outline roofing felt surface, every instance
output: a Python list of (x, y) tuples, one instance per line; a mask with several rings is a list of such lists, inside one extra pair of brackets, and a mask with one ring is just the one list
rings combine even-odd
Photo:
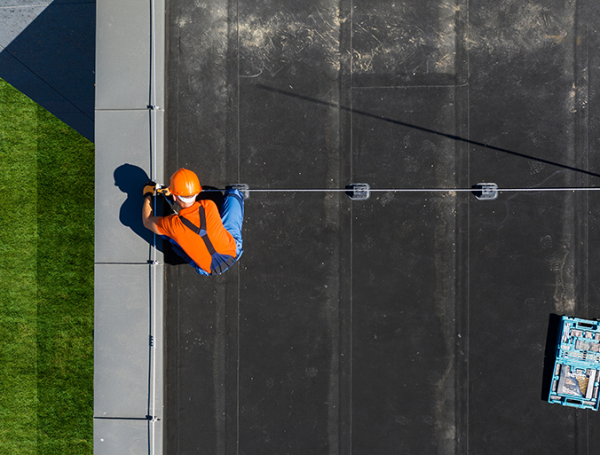
[[(252, 193), (246, 204), (244, 255), (237, 266), (220, 277), (201, 278), (187, 265), (166, 265), (166, 453), (257, 454), (408, 454), (597, 453), (599, 414), (546, 403), (558, 314), (600, 318), (597, 277), (599, 267), (598, 192), (501, 192), (496, 201), (477, 201), (471, 193), (449, 192), (374, 192), (368, 201), (352, 201), (342, 192)], [(598, 50), (599, 4), (594, 1), (365, 1), (346, 0), (201, 2), (167, 1), (167, 120), (166, 176), (183, 166), (196, 170), (203, 184), (220, 188), (237, 181), (261, 189), (343, 188), (351, 182), (367, 183), (373, 188), (469, 188), (480, 182), (496, 182), (500, 188), (600, 187)]]

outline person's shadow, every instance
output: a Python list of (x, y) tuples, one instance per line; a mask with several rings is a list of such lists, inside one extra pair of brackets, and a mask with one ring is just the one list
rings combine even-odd
[[(119, 217), (120, 222), (131, 229), (136, 234), (150, 245), (152, 245), (154, 240), (154, 236), (152, 232), (144, 227), (142, 220), (141, 213), (143, 199), (142, 190), (144, 184), (151, 180), (144, 170), (137, 166), (129, 164), (123, 164), (114, 171), (115, 186), (128, 196), (120, 208)], [(175, 265), (185, 263), (172, 249), (168, 241), (163, 241), (161, 237), (157, 235), (157, 249), (164, 254), (164, 260), (166, 264)], [(161, 198), (157, 198), (157, 215), (164, 215), (169, 213), (168, 205)]]
[(224, 199), (224, 195), (222, 190), (212, 186), (202, 185), (202, 192), (197, 196), (197, 200), (212, 200), (216, 205), (220, 214)]
[[(144, 170), (137, 166), (129, 164), (123, 164), (114, 171), (115, 186), (128, 196), (120, 208), (119, 219), (121, 223), (129, 228), (150, 245), (153, 245), (154, 234), (143, 226), (141, 214), (143, 198), (142, 191), (143, 185), (151, 179)], [(186, 264), (184, 260), (173, 251), (170, 242), (162, 240), (161, 236), (157, 236), (157, 249), (164, 254), (164, 262), (171, 265)], [(213, 200), (220, 210), (223, 200), (223, 193), (215, 187), (205, 186), (202, 193), (198, 196), (198, 200), (207, 199)], [(163, 197), (157, 196), (157, 216), (164, 216), (173, 213)]]
[(127, 199), (123, 203), (120, 209), (119, 216), (119, 220), (123, 225), (128, 227), (145, 241), (151, 245), (153, 242), (153, 233), (143, 226), (141, 214), (143, 198), (142, 191), (143, 185), (150, 180), (150, 179), (144, 170), (136, 166), (129, 164), (123, 164), (114, 171), (114, 176), (115, 184), (121, 191), (127, 195)]

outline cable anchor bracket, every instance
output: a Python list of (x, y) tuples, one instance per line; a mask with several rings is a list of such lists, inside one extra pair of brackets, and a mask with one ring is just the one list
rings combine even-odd
[(231, 189), (240, 191), (243, 195), (244, 196), (244, 200), (249, 199), (250, 195), (249, 194), (249, 189), (250, 189), (248, 184), (238, 183), (237, 184), (233, 184), (227, 187), (227, 189)]
[(474, 194), (477, 200), (493, 200), (497, 199), (498, 195), (498, 185), (494, 183), (478, 183), (475, 187)]
[(351, 200), (365, 200), (369, 199), (370, 195), (370, 186), (365, 183), (352, 183), (345, 188), (348, 190), (346, 193)]

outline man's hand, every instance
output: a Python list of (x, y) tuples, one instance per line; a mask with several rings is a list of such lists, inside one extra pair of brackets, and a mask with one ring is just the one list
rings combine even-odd
[(162, 194), (167, 197), (171, 195), (169, 188), (170, 187), (163, 187), (159, 185), (158, 185), (156, 189), (156, 192)]
[(156, 187), (156, 183), (151, 181), (150, 181), (145, 184), (145, 185), (143, 189), (143, 197), (152, 196), (154, 195)]

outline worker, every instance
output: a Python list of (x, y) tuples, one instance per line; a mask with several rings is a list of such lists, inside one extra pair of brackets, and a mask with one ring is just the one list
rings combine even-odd
[(162, 217), (154, 216), (151, 201), (157, 186), (154, 182), (147, 183), (143, 190), (144, 200), (142, 214), (143, 223), (146, 228), (170, 241), (175, 252), (189, 263), (200, 275), (219, 275), (232, 266), (243, 255), (241, 230), (243, 221), (244, 199), (241, 192), (236, 189), (229, 189), (225, 191), (221, 212), (212, 200), (197, 200), (197, 196), (202, 190), (198, 177), (193, 171), (182, 168), (172, 175), (168, 189), (174, 201), (181, 209), (179, 213)]

